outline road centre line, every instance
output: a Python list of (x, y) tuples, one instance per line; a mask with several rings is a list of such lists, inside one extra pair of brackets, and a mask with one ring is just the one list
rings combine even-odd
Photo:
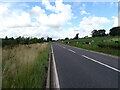
[(106, 67), (118, 72), (120, 72), (120, 70), (117, 69), (113, 67), (103, 63), (91, 58), (84, 55), (82, 55), (83, 57), (95, 62)]
[(76, 53), (76, 52), (70, 49), (67, 49), (70, 51), (74, 53)]
[[(80, 50), (84, 50), (89, 52), (91, 52), (96, 54), (105, 55), (105, 56), (113, 57), (113, 58), (118, 58), (118, 56), (113, 56), (106, 53), (98, 52), (97, 51), (87, 50), (88, 49), (78, 48), (78, 47), (73, 47), (73, 48), (80, 49)], [(72, 46), (71, 46), (72, 47)]]
[(64, 47), (63, 47), (64, 49), (66, 48)]
[[(83, 57), (95, 62), (106, 67), (118, 72), (120, 72), (120, 70), (115, 68), (111, 66), (98, 61), (87, 56), (83, 55), (82, 54)], [(70, 49), (67, 49), (70, 51), (74, 53), (76, 53), (76, 52)], [(63, 46), (63, 48), (67, 48), (65, 47)]]

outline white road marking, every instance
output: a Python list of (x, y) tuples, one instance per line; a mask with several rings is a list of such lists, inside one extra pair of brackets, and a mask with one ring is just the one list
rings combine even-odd
[[(81, 48), (75, 47), (73, 45), (73, 49), (74, 48), (87, 51), (90, 52), (103, 55), (115, 58), (119, 59), (118, 58), (118, 56), (113, 56), (109, 54), (100, 52), (89, 50)], [(72, 47), (72, 46), (71, 45), (71, 47)]]
[(58, 90), (60, 89), (59, 78), (58, 80), (58, 75), (56, 67), (55, 58), (54, 57), (53, 48), (51, 44), (52, 54), (53, 60), (53, 64), (55, 71), (55, 78), (56, 82), (55, 85), (56, 87), (54, 88), (58, 88)]
[(103, 63), (91, 58), (84, 55), (81, 55), (84, 57), (97, 63), (109, 68), (115, 71), (120, 72), (120, 70), (117, 69), (113, 67)]
[(64, 49), (66, 48), (64, 47), (63, 47)]
[(74, 53), (76, 53), (76, 52), (70, 49), (67, 49), (70, 51)]

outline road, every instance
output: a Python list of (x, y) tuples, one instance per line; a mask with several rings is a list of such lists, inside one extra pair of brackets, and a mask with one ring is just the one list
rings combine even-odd
[(54, 55), (56, 66), (56, 68), (58, 76), (59, 84), (60, 88), (118, 88), (119, 85), (118, 80), (118, 76), (120, 72), (120, 71), (118, 68), (118, 59), (119, 58), (110, 56), (103, 54), (97, 53), (86, 50), (73, 47), (70, 46), (57, 43), (52, 43), (52, 44)]

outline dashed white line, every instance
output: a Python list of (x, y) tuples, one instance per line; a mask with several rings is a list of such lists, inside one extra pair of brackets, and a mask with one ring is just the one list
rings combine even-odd
[(76, 52), (70, 49), (67, 49), (70, 51), (74, 53), (76, 53)]
[(113, 67), (103, 63), (91, 58), (84, 55), (81, 55), (84, 57), (97, 63), (102, 65), (115, 71), (120, 72), (120, 70), (117, 69)]
[(66, 48), (64, 47), (63, 47), (64, 49)]
[[(112, 56), (113, 55), (107, 54), (107, 53), (97, 52), (97, 51), (87, 50), (88, 49), (78, 48), (78, 47), (73, 47), (73, 48), (80, 49), (80, 50), (84, 50), (89, 52), (96, 53), (96, 54), (101, 54), (101, 55), (109, 56), (109, 57), (118, 58), (118, 56)], [(71, 46), (72, 47), (72, 46)]]

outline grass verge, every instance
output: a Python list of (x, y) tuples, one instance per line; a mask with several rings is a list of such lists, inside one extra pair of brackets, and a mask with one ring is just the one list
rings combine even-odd
[(59, 41), (56, 42), (60, 43), (76, 47), (85, 49), (94, 51), (99, 52), (106, 53), (104, 54), (109, 54), (115, 56), (119, 56), (120, 58), (120, 36), (106, 36), (104, 37), (96, 37), (82, 38), (71, 40), (73, 39), (69, 40), (65, 40)]
[(3, 55), (2, 62), (3, 60), (2, 69), (3, 75), (2, 84), (2, 88), (45, 88), (45, 83), (47, 75), (48, 58), (49, 57), (50, 45), (47, 43), (44, 43), (40, 44), (25, 45), (22, 45), (15, 47), (12, 48), (8, 47), (3, 48)]
[[(95, 47), (89, 46), (75, 46), (76, 47), (85, 49), (99, 52), (112, 55), (115, 56), (120, 56), (120, 51), (116, 49), (106, 48)], [(71, 45), (73, 46), (75, 45)]]
[(120, 58), (120, 50), (109, 48), (101, 48), (96, 46), (84, 45), (70, 44), (61, 43), (63, 44), (76, 47), (80, 48), (94, 51), (103, 53), (115, 56), (119, 56)]

